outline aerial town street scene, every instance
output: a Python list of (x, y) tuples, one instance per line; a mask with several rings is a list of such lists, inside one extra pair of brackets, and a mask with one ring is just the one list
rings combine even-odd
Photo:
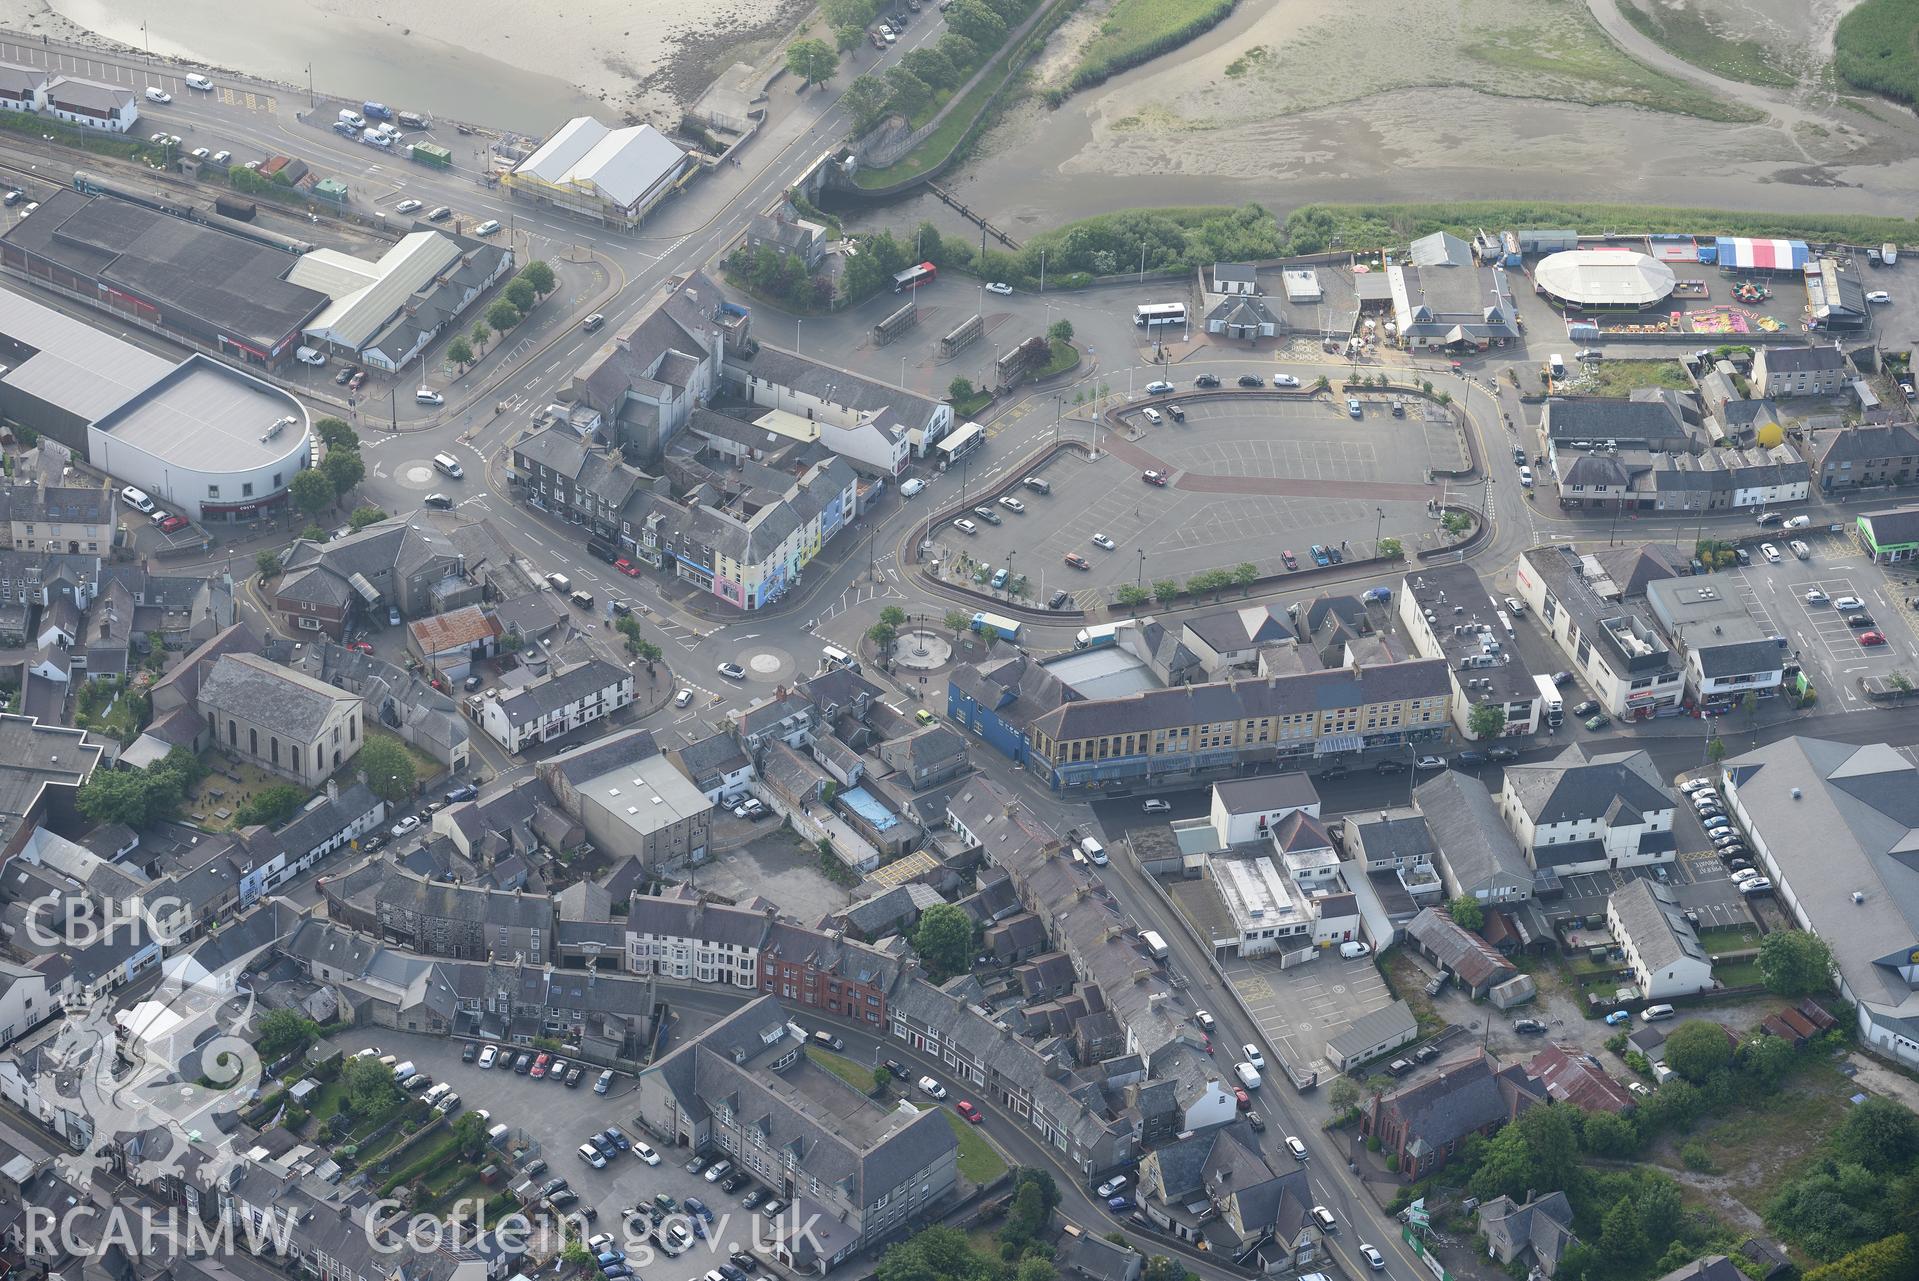
[(0, 1281), (1916, 1281), (1919, 1261), (1919, 7), (1915, 0), (684, 0), (0, 1)]

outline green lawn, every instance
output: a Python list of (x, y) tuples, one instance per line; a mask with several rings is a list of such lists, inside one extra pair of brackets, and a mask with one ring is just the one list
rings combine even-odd
[(863, 1093), (870, 1093), (876, 1088), (872, 1069), (841, 1055), (810, 1046), (805, 1050), (809, 1058)]
[(1919, 42), (1919, 7), (1910, 0), (1866, 0), (1850, 11), (1838, 24), (1835, 39), (1835, 58), (1838, 74), (1849, 84), (1911, 102), (1919, 100), (1919, 61), (1914, 57), (1915, 44)]
[(1093, 84), (1177, 47), (1197, 37), (1230, 14), (1237, 0), (1115, 0), (1098, 34), (1085, 48), (1071, 82), (1075, 89)]
[(1762, 937), (1757, 926), (1718, 926), (1699, 929), (1697, 933), (1703, 946), (1709, 955), (1719, 955), (1756, 949)]
[(1655, 387), (1686, 390), (1692, 387), (1684, 369), (1676, 360), (1609, 360), (1585, 364), (1585, 372), (1576, 381), (1579, 394), (1625, 397), (1638, 388)]
[(1675, 6), (1654, 0), (1621, 0), (1620, 11), (1635, 28), (1666, 50), (1692, 64), (1728, 78), (1776, 88), (1790, 88), (1797, 84), (1797, 77), (1781, 66), (1773, 50), (1761, 42), (1741, 38), (1719, 31), (1691, 6)]
[(1712, 971), (1714, 978), (1728, 987), (1737, 987), (1761, 983), (1763, 980), (1756, 960), (1740, 960), (1736, 961), (1723, 961), (1713, 966)]
[(950, 1109), (942, 1109), (959, 1143), (958, 1169), (962, 1176), (977, 1185), (988, 1184), (1006, 1171), (1007, 1165), (977, 1127), (970, 1124)]
[[(1735, 1198), (1758, 1218), (1788, 1177), (1817, 1150), (1847, 1109), (1846, 1098), (1857, 1088), (1830, 1063), (1807, 1064), (1775, 1091), (1755, 1091), (1724, 1119), (1704, 1122), (1689, 1133), (1677, 1134), (1657, 1144), (1649, 1155), (1650, 1162), (1676, 1172), (1684, 1169), (1675, 1152), (1684, 1143), (1697, 1141), (1711, 1153), (1716, 1167), (1726, 1174), (1714, 1181), (1724, 1194)], [(1682, 1186), (1690, 1181), (1679, 1174)]]

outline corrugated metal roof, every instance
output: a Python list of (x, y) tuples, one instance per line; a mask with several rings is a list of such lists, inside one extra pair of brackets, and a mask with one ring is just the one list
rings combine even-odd
[(36, 350), (0, 380), (91, 423), (165, 376), (173, 363), (5, 288), (0, 288), (0, 332), (15, 343)]
[(685, 152), (649, 124), (613, 130), (592, 117), (581, 116), (568, 122), (516, 170), (552, 186), (584, 186), (620, 205), (628, 207), (685, 163)]
[(343, 296), (332, 293), (332, 289), (317, 282), (322, 278), (344, 283), (358, 278), (345, 263), (329, 259), (312, 273), (315, 279), (304, 278), (306, 255), (288, 272), (288, 280), (327, 291), (334, 300), (307, 327), (306, 332), (357, 351), (389, 322), (409, 298), (457, 260), (460, 251), (456, 242), (434, 230), (408, 234), (370, 267), (375, 278)]

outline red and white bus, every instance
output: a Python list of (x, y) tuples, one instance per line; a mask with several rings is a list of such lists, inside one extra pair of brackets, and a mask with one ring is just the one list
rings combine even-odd
[(937, 268), (930, 262), (924, 262), (894, 275), (894, 289), (896, 293), (933, 283), (937, 275)]

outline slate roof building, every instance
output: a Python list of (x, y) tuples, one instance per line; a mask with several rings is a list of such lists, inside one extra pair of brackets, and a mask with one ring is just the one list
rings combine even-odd
[(1648, 753), (1637, 751), (1590, 755), (1575, 743), (1550, 762), (1509, 764), (1497, 799), (1498, 811), (1537, 872), (1558, 877), (1644, 866), (1675, 859), (1674, 814), (1676, 803)]
[(1791, 397), (1836, 395), (1842, 390), (1847, 379), (1850, 363), (1838, 345), (1834, 344), (1805, 347), (1786, 347), (1763, 344), (1754, 356), (1753, 381), (1755, 392), (1762, 398), (1783, 399)]
[(1467, 1057), (1442, 1063), (1434, 1074), (1416, 1083), (1370, 1097), (1362, 1111), (1362, 1132), (1399, 1157), (1399, 1172), (1409, 1178), (1422, 1178), (1445, 1164), (1466, 1136), (1491, 1132), (1528, 1108), (1545, 1101), (1545, 1095), (1518, 1065), (1503, 1066), (1485, 1051), (1476, 1049)]
[(1437, 847), (1448, 899), (1467, 896), (1489, 904), (1525, 901), (1532, 897), (1539, 874), (1499, 813), (1497, 804), (1482, 782), (1472, 776), (1449, 770), (1413, 788), (1413, 803)]
[(1149, 1152), (1139, 1166), (1139, 1201), (1150, 1223), (1182, 1240), (1199, 1243), (1239, 1263), (1271, 1233), (1273, 1247), (1288, 1266), (1297, 1267), (1312, 1262), (1323, 1250), (1323, 1238), (1310, 1213), (1315, 1200), (1304, 1169), (1296, 1167), (1282, 1174), (1273, 1170), (1247, 1126), (1231, 1125), (1183, 1138)]
[(1522, 1204), (1503, 1195), (1481, 1204), (1476, 1211), (1480, 1232), (1486, 1237), (1491, 1254), (1501, 1265), (1519, 1264), (1530, 1272), (1534, 1269), (1550, 1281), (1566, 1249), (1578, 1240), (1572, 1231), (1573, 1211), (1565, 1194), (1559, 1190), (1534, 1196)]
[(1693, 701), (1713, 711), (1731, 711), (1749, 693), (1760, 699), (1776, 697), (1782, 686), (1787, 651), (1778, 643), (1779, 632), (1769, 627), (1760, 627), (1734, 593), (1723, 590), (1707, 578), (1675, 578), (1648, 583), (1646, 590), (1647, 603), (1677, 652), (1684, 656), (1687, 687)]
[(1617, 589), (1599, 560), (1560, 544), (1532, 548), (1522, 554), (1514, 566), (1515, 591), (1593, 690), (1597, 700), (1612, 716), (1640, 720), (1679, 706), (1685, 695), (1685, 667), (1660, 633), (1648, 607), (1620, 602)]
[(362, 698), (252, 654), (228, 652), (217, 658), (200, 683), (196, 705), (214, 741), (225, 752), (310, 788), (318, 785), (358, 753), (364, 738)]
[(564, 669), (553, 671), (515, 691), (502, 694), (489, 690), (482, 706), (481, 725), (508, 753), (518, 753), (533, 744), (549, 742), (617, 711), (633, 700), (634, 673), (601, 658), (592, 658)]
[(1832, 493), (1871, 487), (1907, 484), (1919, 475), (1919, 427), (1903, 421), (1880, 424), (1866, 424), (1815, 433), (1812, 453), (1814, 473), (1823, 492)]
[(810, 1232), (783, 1232), (774, 1248), (787, 1266), (824, 1273), (857, 1251), (905, 1233), (953, 1195), (958, 1185), (958, 1145), (942, 1108), (882, 1107), (807, 1057), (806, 1031), (789, 1022), (777, 1003), (768, 996), (743, 1007), (640, 1073), (637, 1106), (642, 1124), (669, 1144), (712, 1145), (796, 1207), (799, 1223), (811, 1223)]

